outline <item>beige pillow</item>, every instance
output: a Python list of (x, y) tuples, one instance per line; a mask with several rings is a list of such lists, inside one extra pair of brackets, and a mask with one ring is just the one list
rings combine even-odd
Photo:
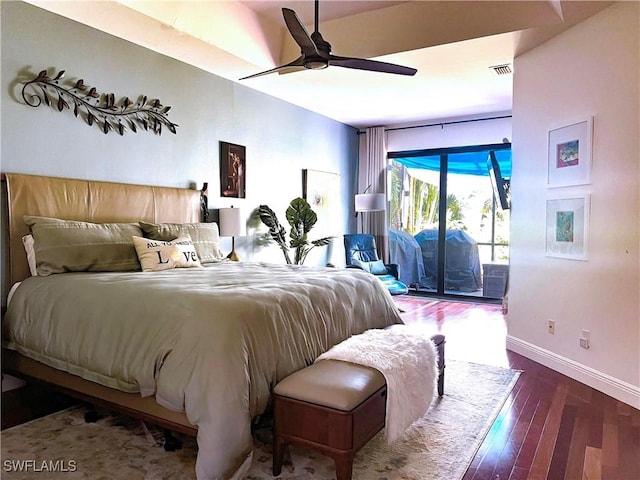
[(141, 269), (131, 237), (142, 236), (142, 231), (137, 223), (108, 223), (100, 224), (35, 216), (25, 216), (24, 221), (30, 227), (34, 240), (34, 248), (38, 275), (43, 276), (58, 273), (81, 271), (133, 271)]
[(23, 244), (27, 257), (28, 264), (31, 276), (37, 276), (37, 269), (35, 255), (34, 244), (34, 240), (33, 236), (29, 234), (22, 237)]
[(176, 268), (202, 267), (196, 252), (195, 247), (192, 241), (188, 236), (184, 236), (171, 241), (163, 241), (134, 236), (133, 240), (136, 252), (143, 271), (147, 272), (152, 271), (158, 271)]
[(168, 223), (156, 224), (140, 221), (139, 224), (147, 237), (156, 240), (168, 241), (187, 234), (192, 240), (201, 263), (212, 263), (223, 259), (223, 255), (219, 246), (219, 232), (217, 223)]

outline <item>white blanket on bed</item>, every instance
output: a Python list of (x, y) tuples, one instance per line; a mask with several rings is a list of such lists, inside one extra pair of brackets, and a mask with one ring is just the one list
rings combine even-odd
[(315, 362), (327, 359), (342, 360), (375, 368), (384, 375), (387, 385), (387, 400), (385, 436), (389, 444), (398, 439), (411, 424), (425, 415), (433, 399), (436, 386), (437, 372), (437, 354), (429, 333), (419, 326), (395, 325), (386, 329), (373, 329), (351, 337), (332, 348), (318, 357)]

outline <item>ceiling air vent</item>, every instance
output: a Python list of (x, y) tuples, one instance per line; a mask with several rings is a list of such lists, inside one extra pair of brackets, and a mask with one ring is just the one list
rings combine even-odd
[(503, 64), (501, 65), (497, 65), (489, 67), (491, 69), (498, 75), (502, 75), (511, 74), (512, 72), (512, 68), (511, 70), (510, 64)]

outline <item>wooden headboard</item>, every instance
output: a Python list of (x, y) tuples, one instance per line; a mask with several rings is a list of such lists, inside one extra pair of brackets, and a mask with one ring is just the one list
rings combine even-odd
[(2, 304), (5, 305), (6, 296), (12, 284), (29, 277), (29, 269), (21, 238), (30, 232), (23, 220), (24, 215), (34, 215), (98, 223), (111, 222), (136, 222), (142, 220), (155, 223), (168, 222), (183, 223), (198, 222), (201, 218), (201, 194), (199, 190), (165, 187), (160, 187), (53, 177), (6, 173), (3, 177), (3, 202), (6, 208), (3, 212), (3, 228), (5, 247)]

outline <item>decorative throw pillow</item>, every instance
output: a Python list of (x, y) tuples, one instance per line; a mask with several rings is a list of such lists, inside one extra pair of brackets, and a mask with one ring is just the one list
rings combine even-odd
[(382, 275), (388, 273), (387, 269), (382, 260), (378, 260), (369, 262), (362, 261), (357, 259), (352, 259), (352, 264), (360, 268), (369, 273), (376, 275)]
[(101, 224), (36, 216), (25, 216), (24, 221), (30, 227), (34, 240), (34, 248), (38, 275), (45, 276), (58, 273), (84, 271), (133, 271), (141, 269), (133, 245), (132, 236), (142, 236), (142, 231), (136, 223), (105, 223)]
[(184, 236), (171, 241), (161, 241), (135, 236), (134, 235), (133, 240), (140, 264), (144, 272), (165, 270), (175, 268), (179, 268), (202, 267), (193, 243), (189, 236)]
[(145, 235), (150, 238), (156, 240), (169, 241), (178, 237), (188, 235), (192, 240), (201, 263), (210, 263), (222, 260), (223, 256), (219, 246), (219, 232), (217, 223), (168, 223), (156, 224), (140, 221), (139, 224)]
[(358, 267), (363, 270), (370, 273), (368, 263), (354, 258), (351, 260), (351, 264)]
[(37, 276), (37, 269), (35, 255), (34, 244), (34, 240), (33, 236), (29, 234), (22, 237), (22, 240), (25, 251), (26, 252), (29, 269), (32, 276)]
[(370, 262), (369, 263), (369, 272), (375, 275), (383, 275), (388, 273), (387, 269), (382, 260), (378, 260)]

